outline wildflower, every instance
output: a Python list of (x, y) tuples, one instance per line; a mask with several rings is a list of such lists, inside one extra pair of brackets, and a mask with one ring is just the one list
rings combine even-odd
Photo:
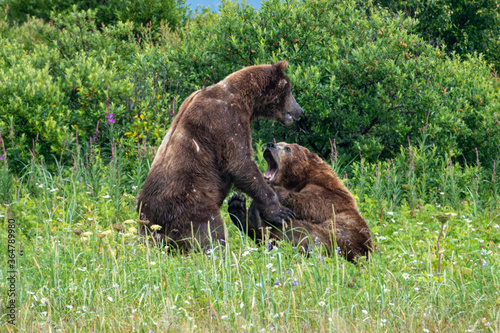
[(115, 121), (113, 118), (113, 113), (110, 113), (105, 116), (106, 118), (106, 124), (110, 124), (113, 123), (114, 125)]
[(73, 306), (71, 305), (66, 305), (66, 307), (70, 310), (74, 309), (73, 308)]
[(337, 246), (336, 253), (340, 255), (341, 253), (341, 249), (342, 248), (338, 247)]
[(244, 302), (241, 302), (240, 304), (240, 308), (241, 310), (244, 306)]
[(443, 224), (445, 223), (454, 217), (458, 215), (454, 213), (437, 213), (435, 216), (436, 219)]
[(268, 246), (268, 250), (271, 251), (273, 248), (272, 242), (269, 242)]
[(131, 224), (136, 223), (135, 220), (129, 219), (130, 220), (126, 220), (122, 223), (127, 224)]
[(111, 296), (107, 296), (108, 301), (113, 302), (113, 298)]
[(249, 255), (249, 251), (245, 251), (242, 255), (244, 257), (248, 255)]
[(79, 270), (83, 272), (87, 270), (87, 268), (85, 267), (81, 268), (76, 268)]
[(394, 213), (392, 211), (388, 211), (387, 214), (392, 216)]
[(414, 289), (417, 293), (419, 290), (419, 288), (418, 287), (414, 287)]
[(318, 237), (316, 237), (314, 241), (314, 245), (316, 246), (320, 244), (320, 240), (319, 242)]
[(318, 304), (322, 307), (324, 307), (326, 303), (324, 301), (320, 301)]
[(116, 224), (115, 223), (112, 227), (114, 230), (120, 232), (124, 230), (125, 229), (124, 226)]
[(224, 319), (228, 318), (228, 316), (227, 315), (223, 315), (219, 318)]
[(362, 312), (364, 315), (368, 315), (368, 311), (363, 309)]
[(105, 235), (105, 236), (110, 234), (111, 232), (112, 234), (112, 230), (105, 230), (107, 231), (103, 231), (102, 234)]
[(53, 193), (54, 192), (59, 190), (56, 188), (54, 188), (49, 191)]
[(84, 242), (88, 240), (88, 238), (86, 237), (81, 237), (80, 240), (82, 242)]
[(108, 195), (103, 195), (103, 198), (107, 199), (111, 197)]
[(405, 280), (407, 280), (409, 278), (409, 274), (407, 273), (403, 273), (403, 275), (402, 275)]
[(114, 283), (111, 285), (115, 288), (118, 288), (120, 286), (116, 283)]
[(423, 328), (423, 332), (427, 332), (425, 333), (429, 332), (429, 330), (425, 328)]
[(156, 265), (156, 262), (152, 261), (149, 263), (153, 266)]
[(83, 230), (81, 229), (75, 229), (77, 230), (73, 230), (73, 233), (78, 236), (82, 234), (83, 232)]
[(274, 264), (270, 263), (266, 265), (267, 268), (271, 268), (273, 265)]
[(133, 234), (137, 233), (137, 229), (135, 227), (131, 227), (128, 231), (129, 233)]
[(299, 282), (296, 280), (295, 279), (292, 283), (292, 287), (293, 285), (294, 287), (299, 285)]
[(324, 257), (322, 256), (320, 256), (319, 259), (320, 261), (324, 261)]
[(159, 225), (152, 225), (150, 228), (154, 231), (158, 231), (159, 230), (163, 228)]
[(84, 232), (82, 235), (82, 236), (87, 237), (91, 236), (93, 233), (91, 232)]
[(42, 184), (41, 184), (37, 187), (42, 188), (45, 186)]

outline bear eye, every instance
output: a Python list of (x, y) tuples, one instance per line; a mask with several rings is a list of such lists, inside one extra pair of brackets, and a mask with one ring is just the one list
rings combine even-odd
[(291, 152), (291, 148), (287, 146), (286, 148), (285, 146), (285, 150), (288, 154), (289, 153)]

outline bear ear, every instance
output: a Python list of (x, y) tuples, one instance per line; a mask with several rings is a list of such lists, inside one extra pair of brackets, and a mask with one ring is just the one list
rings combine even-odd
[(288, 65), (288, 62), (285, 60), (281, 60), (283, 61), (276, 62), (273, 66), (277, 68), (279, 71), (283, 72), (287, 69)]

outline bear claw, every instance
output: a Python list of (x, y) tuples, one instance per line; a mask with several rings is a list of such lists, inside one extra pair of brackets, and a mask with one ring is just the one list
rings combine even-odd
[(246, 199), (244, 195), (240, 193), (235, 193), (228, 201), (228, 212), (233, 223), (241, 229), (246, 219)]

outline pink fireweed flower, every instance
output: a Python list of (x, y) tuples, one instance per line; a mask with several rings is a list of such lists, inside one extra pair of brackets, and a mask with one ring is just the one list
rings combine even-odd
[(110, 114), (106, 114), (106, 124), (110, 124), (113, 123), (114, 125), (115, 121), (113, 118), (113, 113), (108, 113)]

